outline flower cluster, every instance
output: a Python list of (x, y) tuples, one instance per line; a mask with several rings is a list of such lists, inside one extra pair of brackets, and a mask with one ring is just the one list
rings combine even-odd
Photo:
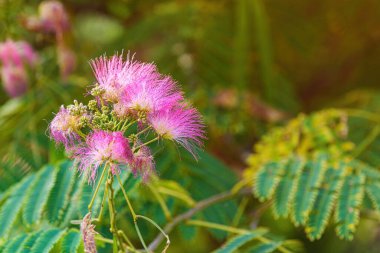
[(119, 172), (122, 165), (127, 165), (135, 175), (140, 174), (145, 180), (154, 170), (154, 161), (151, 150), (148, 145), (162, 139), (171, 140), (181, 145), (196, 157), (196, 151), (202, 144), (204, 137), (204, 126), (198, 112), (184, 101), (183, 93), (172, 78), (159, 73), (155, 65), (150, 63), (141, 63), (130, 58), (124, 59), (122, 55), (117, 54), (111, 57), (102, 56), (90, 62), (97, 81), (89, 93), (95, 98), (86, 105), (76, 102), (66, 107), (62, 106), (50, 124), (50, 136), (58, 143), (63, 144), (68, 152), (74, 159), (79, 171), (88, 177), (93, 182), (96, 177), (98, 169), (102, 166), (108, 166), (114, 174)]
[(0, 60), (2, 64), (1, 73), (2, 82), (5, 90), (9, 96), (14, 97), (20, 96), (24, 94), (27, 90), (28, 86), (28, 82), (27, 67), (34, 67), (37, 60), (37, 56), (35, 52), (31, 46), (27, 42), (23, 41), (15, 41), (8, 39), (8, 40), (0, 44)]

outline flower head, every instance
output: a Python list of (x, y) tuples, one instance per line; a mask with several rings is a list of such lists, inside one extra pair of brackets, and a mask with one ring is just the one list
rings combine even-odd
[(40, 25), (43, 30), (47, 32), (61, 33), (64, 31), (69, 29), (70, 25), (69, 21), (68, 16), (61, 2), (52, 0), (53, 1), (44, 1), (40, 3), (39, 9), (40, 19), (41, 25)]
[(80, 230), (82, 235), (82, 239), (83, 239), (85, 253), (96, 253), (97, 251), (95, 241), (95, 234), (97, 234), (96, 230), (95, 232), (95, 227), (96, 226), (91, 223), (91, 213), (87, 213), (84, 217), (80, 225)]
[(158, 77), (157, 78), (155, 74), (153, 78), (141, 78), (143, 79), (130, 84), (123, 94), (122, 99), (120, 102), (123, 108), (129, 111), (136, 112), (145, 112), (146, 114), (150, 114), (156, 111), (162, 110), (166, 108), (170, 108), (180, 103), (183, 99), (182, 92), (180, 92), (174, 81), (169, 77)]
[(202, 140), (205, 138), (204, 133), (204, 126), (200, 116), (196, 109), (192, 108), (186, 108), (182, 105), (183, 106), (179, 106), (159, 111), (149, 117), (149, 121), (153, 128), (159, 136), (166, 139), (173, 140), (181, 145), (191, 153), (195, 156), (195, 149), (202, 145)]
[[(144, 181), (148, 180), (148, 179), (155, 170), (155, 166), (154, 157), (153, 157), (149, 148), (145, 146), (143, 146), (133, 155), (133, 160), (130, 165), (131, 167), (132, 172), (135, 176), (140, 175)], [(137, 142), (138, 145), (141, 142)]]
[(69, 110), (62, 105), (59, 111), (51, 122), (49, 127), (50, 133), (51, 138), (55, 140), (55, 142), (64, 144), (66, 148), (70, 148), (72, 146), (78, 141), (80, 140), (80, 136), (78, 135), (77, 131), (81, 126), (81, 122), (80, 118), (84, 115), (75, 115), (71, 114)]
[(94, 181), (95, 180), (98, 168), (103, 164), (108, 163), (113, 173), (115, 174), (119, 172), (119, 165), (123, 163), (127, 163), (131, 161), (133, 156), (130, 148), (128, 139), (124, 137), (122, 132), (111, 132), (100, 130), (96, 130), (87, 136), (85, 144), (76, 148), (74, 152), (75, 162), (78, 166), (79, 170), (87, 175), (90, 181)]
[(1, 77), (3, 84), (5, 90), (10, 97), (17, 97), (22, 95), (27, 91), (28, 85), (28, 79), (27, 74), (23, 66), (7, 65), (6, 65), (2, 67), (1, 72)]
[(23, 41), (15, 41), (8, 39), (8, 40), (2, 43), (0, 43), (0, 61), (2, 62), (3, 66), (8, 65), (15, 65), (20, 66), (26, 64), (33, 66), (36, 62), (37, 58), (37, 56), (34, 50), (33, 49), (27, 42)]

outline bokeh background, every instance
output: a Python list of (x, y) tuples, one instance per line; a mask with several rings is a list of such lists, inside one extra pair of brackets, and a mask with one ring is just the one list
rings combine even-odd
[[(134, 59), (156, 63), (161, 72), (173, 76), (184, 89), (189, 100), (199, 109), (205, 120), (208, 138), (205, 149), (225, 164), (237, 178), (246, 166), (246, 160), (254, 145), (271, 127), (283, 124), (300, 113), (310, 113), (321, 109), (335, 107), (353, 107), (380, 113), (380, 2), (375, 0), (348, 1), (254, 0), (215, 1), (199, 0), (154, 1), (112, 0), (105, 1), (85, 0), (72, 0), (62, 1), (69, 14), (71, 25), (70, 31), (65, 34), (65, 43), (76, 55), (76, 68), (64, 79), (60, 78), (54, 36), (36, 33), (25, 28), (25, 20), (30, 16), (37, 15), (40, 1), (0, 0), (0, 39), (21, 39), (30, 42), (39, 53), (41, 62), (30, 84), (30, 91), (21, 98), (10, 99), (5, 92), (0, 92), (0, 153), (4, 163), (21, 151), (25, 154), (17, 160), (25, 174), (37, 169), (57, 154), (45, 131), (53, 114), (61, 104), (70, 102), (88, 92), (86, 86), (95, 83), (88, 60), (103, 54), (111, 55), (117, 52), (134, 55)], [(379, 248), (380, 228), (375, 220), (363, 219), (353, 242), (341, 241), (336, 237), (332, 228), (317, 242), (309, 242), (301, 229), (296, 228), (286, 220), (275, 220), (269, 211), (262, 216), (259, 225), (268, 226), (275, 233), (302, 240), (308, 252), (376, 252)], [(199, 236), (180, 240), (179, 245), (197, 245), (199, 252), (210, 250), (220, 243), (220, 239), (210, 236), (206, 239)], [(4, 184), (2, 191), (23, 175), (14, 171), (10, 172), (3, 169), (0, 174), (9, 184)], [(158, 174), (166, 175), (158, 166)]]

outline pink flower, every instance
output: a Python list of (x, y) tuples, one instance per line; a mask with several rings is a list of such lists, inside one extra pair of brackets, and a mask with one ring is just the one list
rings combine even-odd
[(57, 50), (58, 54), (58, 63), (59, 65), (62, 78), (65, 79), (73, 72), (76, 66), (76, 57), (73, 51), (68, 48), (64, 46), (59, 46)]
[(2, 43), (0, 43), (0, 61), (2, 62), (3, 66), (8, 65), (15, 65), (20, 66), (26, 64), (33, 66), (35, 65), (37, 59), (37, 55), (33, 49), (27, 42), (23, 41), (18, 41), (16, 42), (9, 39), (8, 40)]
[(154, 85), (162, 80), (161, 76), (157, 71), (155, 65), (147, 63), (141, 63), (129, 58), (128, 56), (124, 62), (122, 54), (118, 55), (117, 54), (111, 57), (102, 56), (91, 61), (91, 65), (98, 83), (100, 87), (104, 89), (105, 92), (103, 96), (104, 99), (110, 102), (116, 103), (120, 101), (121, 95), (127, 93), (131, 86), (138, 86), (133, 89), (136, 91), (141, 91), (140, 85), (145, 86), (149, 83), (149, 87)]
[(54, 118), (50, 124), (49, 129), (51, 138), (55, 140), (55, 142), (63, 144), (66, 148), (72, 147), (76, 142), (80, 140), (80, 136), (76, 132), (79, 128), (80, 116), (74, 116), (70, 114), (69, 110), (62, 106), (59, 111)]
[(91, 213), (87, 213), (89, 214), (86, 214), (82, 221), (80, 225), (80, 229), (82, 236), (84, 247), (84, 249), (85, 253), (95, 253), (97, 252), (95, 240), (95, 235), (98, 233), (95, 231), (95, 227), (96, 226), (91, 223)]
[(26, 70), (26, 65), (34, 66), (37, 60), (37, 55), (29, 44), (23, 41), (16, 42), (9, 39), (8, 40), (0, 44), (0, 60), (2, 64), (1, 76), (4, 88), (10, 97), (15, 97), (23, 95), (27, 91), (28, 83), (28, 76)]
[(27, 74), (23, 66), (7, 65), (5, 65), (1, 70), (1, 77), (3, 84), (5, 90), (10, 97), (17, 97), (22, 95), (27, 91), (28, 85), (28, 79)]
[(180, 92), (174, 81), (169, 77), (159, 77), (154, 74), (153, 78), (146, 77), (142, 79), (130, 84), (123, 94), (122, 98), (120, 102), (125, 109), (129, 111), (142, 111), (148, 113), (148, 114), (160, 110), (167, 108), (170, 108), (180, 103), (183, 99), (182, 92)]
[(111, 167), (111, 171), (115, 174), (119, 172), (119, 164), (125, 164), (132, 161), (133, 154), (130, 148), (128, 139), (124, 137), (122, 132), (111, 132), (100, 130), (96, 130), (96, 131), (88, 135), (85, 144), (76, 148), (74, 152), (75, 162), (81, 172), (88, 176), (89, 180), (93, 182), (96, 178), (98, 168), (107, 162)]
[(39, 8), (40, 20), (42, 29), (47, 32), (53, 32), (59, 34), (69, 29), (70, 25), (69, 21), (68, 16), (61, 2), (52, 0), (54, 1), (44, 1), (40, 4)]
[(202, 146), (202, 141), (205, 137), (204, 125), (199, 114), (196, 109), (192, 108), (186, 108), (182, 105), (169, 109), (165, 109), (157, 112), (148, 118), (149, 121), (156, 133), (163, 138), (175, 141), (181, 145), (191, 153), (196, 158), (195, 151), (198, 147)]
[[(146, 146), (142, 146), (134, 155), (133, 160), (131, 164), (130, 165), (132, 173), (136, 176), (140, 174), (143, 180), (144, 181), (149, 180), (148, 179), (153, 172), (154, 174), (155, 168), (154, 158), (152, 155), (150, 149)], [(137, 145), (142, 144), (139, 142), (137, 142)]]

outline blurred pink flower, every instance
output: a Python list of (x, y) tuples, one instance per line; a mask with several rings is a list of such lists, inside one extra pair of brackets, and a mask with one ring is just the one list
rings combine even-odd
[(37, 59), (37, 55), (31, 46), (27, 42), (23, 41), (15, 41), (8, 39), (8, 40), (0, 44), (0, 60), (2, 64), (1, 75), (2, 82), (5, 90), (9, 96), (14, 97), (20, 96), (24, 94), (27, 90), (28, 86), (28, 77), (26, 69), (28, 66), (33, 67), (36, 63)]
[(201, 117), (197, 110), (193, 108), (186, 108), (182, 105), (183, 106), (177, 106), (169, 109), (165, 109), (157, 112), (148, 118), (149, 123), (150, 123), (157, 134), (163, 138), (175, 141), (181, 145), (191, 153), (195, 158), (196, 156), (195, 152), (198, 147), (202, 146), (202, 141), (205, 137), (204, 125), (202, 121)]
[(87, 136), (86, 143), (77, 147), (74, 151), (75, 164), (77, 165), (79, 170), (87, 176), (89, 180), (93, 182), (96, 178), (98, 168), (106, 163), (110, 164), (111, 171), (115, 174), (119, 172), (119, 165), (123, 163), (128, 163), (132, 161), (133, 155), (129, 145), (129, 141), (124, 137), (122, 132), (111, 132), (100, 130), (96, 130)]
[(68, 17), (63, 5), (61, 2), (52, 0), (53, 1), (44, 1), (40, 3), (39, 10), (39, 17), (41, 24), (41, 28), (46, 32), (53, 32), (57, 34), (60, 34), (69, 29), (70, 25)]
[(10, 97), (17, 97), (22, 95), (27, 91), (28, 85), (28, 81), (27, 74), (23, 66), (10, 65), (6, 65), (2, 67), (1, 72), (1, 77), (3, 84), (5, 90)]
[(59, 46), (57, 50), (58, 63), (59, 65), (62, 78), (65, 79), (75, 70), (76, 64), (76, 57), (73, 51), (70, 49), (64, 46)]

